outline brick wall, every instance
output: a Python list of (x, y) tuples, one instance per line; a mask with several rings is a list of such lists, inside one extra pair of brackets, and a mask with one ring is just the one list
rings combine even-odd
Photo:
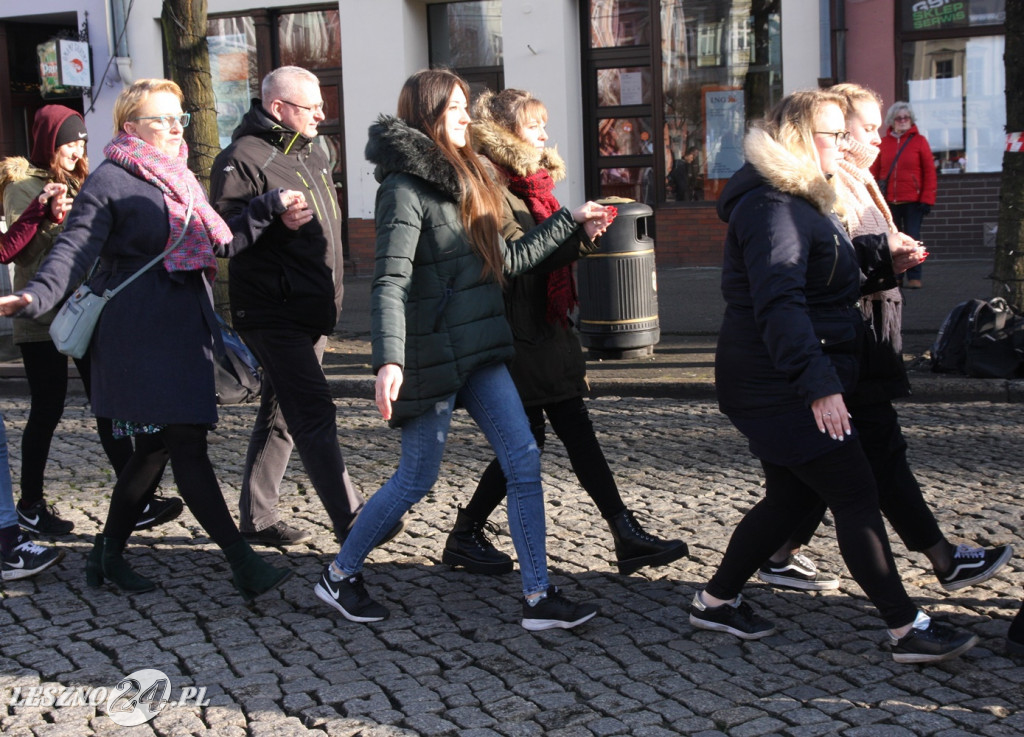
[(348, 223), (348, 259), (346, 263), (346, 273), (355, 276), (363, 276), (372, 275), (373, 269), (375, 246), (375, 225), (373, 220), (361, 219), (350, 219)]

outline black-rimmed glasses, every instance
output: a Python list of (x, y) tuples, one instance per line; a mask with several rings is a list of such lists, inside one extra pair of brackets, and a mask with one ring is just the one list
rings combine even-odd
[(190, 113), (182, 113), (174, 115), (172, 114), (156, 116), (144, 116), (132, 118), (133, 121), (150, 120), (158, 121), (157, 126), (163, 130), (169, 130), (176, 122), (180, 124), (182, 128), (188, 127), (190, 120)]
[(289, 101), (281, 99), (280, 101), (284, 103), (303, 110), (314, 113), (319, 112), (323, 113), (324, 107), (323, 102), (310, 106), (299, 105), (299, 104)]
[(838, 149), (841, 143), (845, 143), (849, 141), (850, 137), (849, 131), (843, 130), (838, 131), (814, 131), (815, 134), (819, 135), (834, 136), (835, 140), (835, 145)]

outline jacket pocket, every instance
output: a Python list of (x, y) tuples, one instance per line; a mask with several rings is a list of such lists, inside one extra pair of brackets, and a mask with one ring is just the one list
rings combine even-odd
[(449, 278), (437, 309), (433, 330), (437, 333), (441, 328), (444, 312), (453, 295), (453, 288), (455, 281), (455, 276)]
[(834, 314), (836, 315), (812, 315), (811, 319), (815, 334), (825, 354), (859, 354), (860, 341), (863, 329), (862, 324), (844, 315)]

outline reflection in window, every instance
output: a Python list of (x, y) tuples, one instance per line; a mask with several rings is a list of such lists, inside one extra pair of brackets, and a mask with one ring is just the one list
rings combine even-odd
[(501, 66), (503, 62), (501, 11), (501, 0), (484, 0), (473, 2), (440, 3), (428, 6), (429, 33), (431, 44), (430, 55), (432, 67), (464, 68)]
[(599, 156), (625, 156), (648, 155), (653, 154), (653, 146), (651, 120), (647, 118), (608, 118), (599, 121), (598, 129), (599, 141)]
[(653, 205), (655, 201), (654, 175), (652, 167), (612, 167), (600, 169), (600, 198), (609, 197), (621, 197)]
[(212, 83), (216, 107), (219, 142), (222, 148), (230, 143), (232, 133), (238, 125), (249, 108), (251, 99), (260, 96), (254, 23), (250, 17), (210, 19), (207, 25), (207, 37)]
[(645, 45), (651, 43), (651, 31), (650, 4), (649, 0), (592, 0), (590, 21), (591, 33), (591, 44), (593, 48), (606, 48)]
[(626, 67), (624, 68), (597, 69), (598, 107), (650, 104), (652, 100), (652, 84), (650, 67)]
[(283, 14), (278, 20), (281, 66), (293, 65), (313, 70), (336, 68), (341, 67), (340, 32), (339, 12), (335, 10), (324, 10), (307, 12)]

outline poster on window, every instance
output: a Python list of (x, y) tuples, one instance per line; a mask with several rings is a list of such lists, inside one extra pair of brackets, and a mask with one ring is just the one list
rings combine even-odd
[(745, 128), (745, 108), (744, 91), (740, 88), (705, 89), (703, 100), (705, 131), (705, 152), (707, 164), (707, 178), (713, 180), (726, 180), (744, 164), (742, 145)]
[(249, 108), (249, 78), (248, 50), (245, 33), (207, 36), (213, 91), (215, 96), (219, 142), (222, 148), (230, 144), (232, 132), (238, 125)]

